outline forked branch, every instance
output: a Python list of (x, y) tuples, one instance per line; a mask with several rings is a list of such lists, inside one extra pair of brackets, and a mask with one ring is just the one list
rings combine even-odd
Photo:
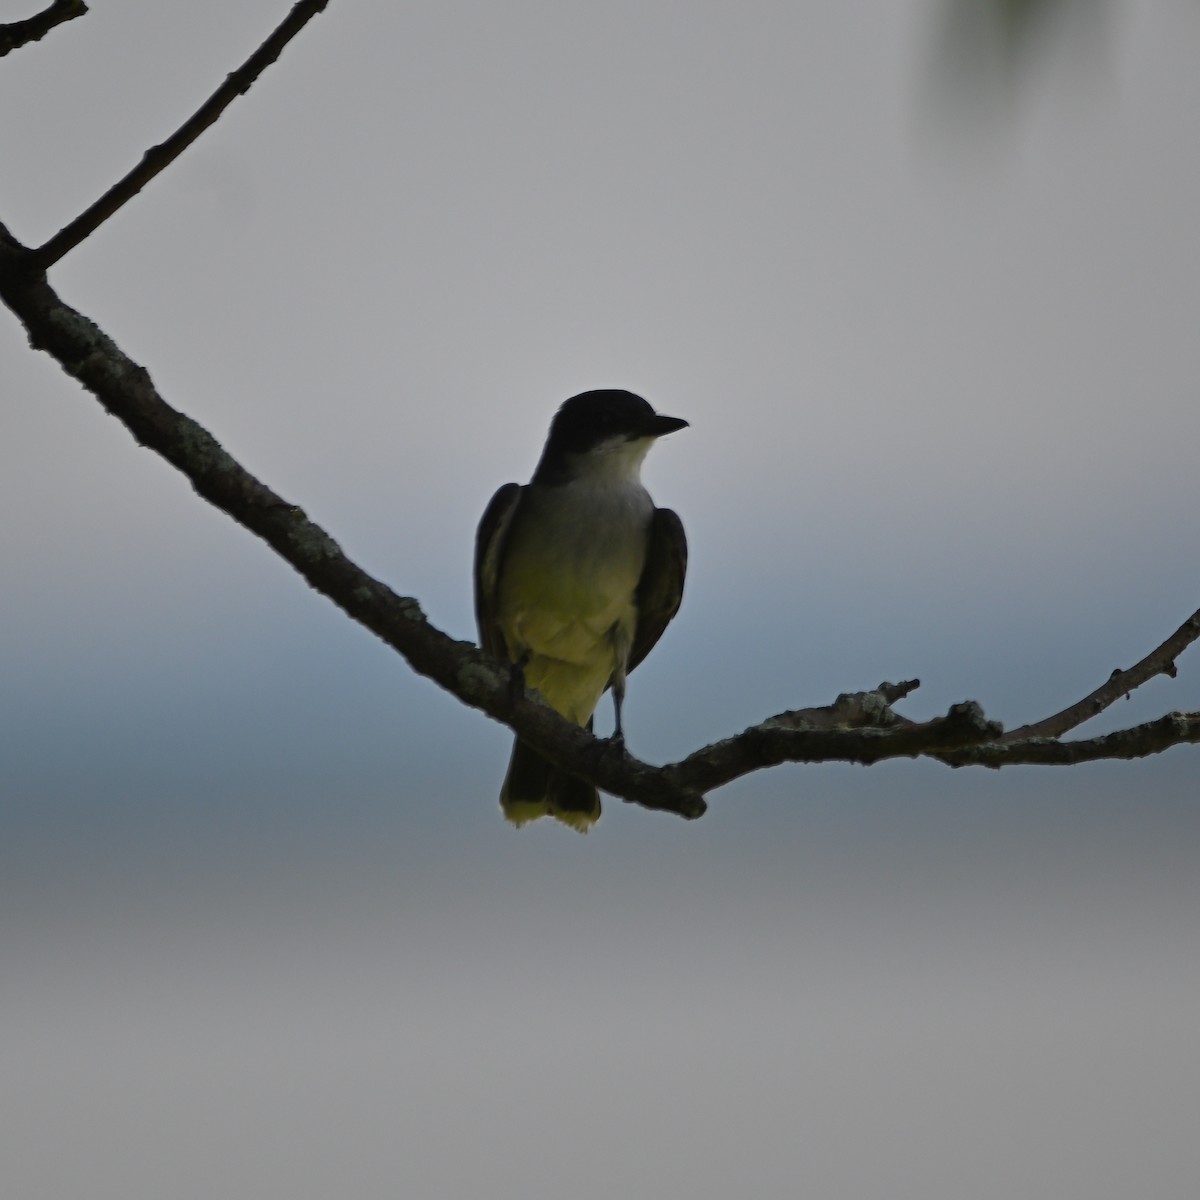
[(1054, 715), (1032, 724), (1021, 727), (1005, 735), (1002, 741), (1008, 743), (1040, 738), (1056, 738), (1092, 718), (1123, 696), (1127, 696), (1135, 689), (1159, 674), (1174, 678), (1177, 674), (1175, 659), (1200, 636), (1200, 610), (1196, 611), (1167, 639), (1128, 670), (1115, 669), (1106, 682), (1076, 703)]
[[(0, 296), (24, 324), (32, 346), (49, 354), (125, 426), (139, 444), (149, 447), (187, 476), (196, 492), (267, 543), (317, 590), (401, 654), (413, 669), (510, 728), (557, 765), (630, 802), (692, 819), (707, 810), (703, 794), (751, 772), (786, 762), (840, 761), (870, 764), (889, 758), (927, 756), (950, 765), (1062, 764), (1154, 754), (1173, 745), (1200, 741), (1200, 714), (1177, 713), (1103, 737), (1063, 743), (1058, 738), (1156, 674), (1175, 674), (1174, 659), (1200, 635), (1200, 611), (1138, 665), (1123, 671), (1067, 710), (1006, 735), (973, 701), (956, 705), (944, 716), (918, 724), (895, 713), (892, 706), (919, 686), (916, 679), (839, 697), (833, 705), (782, 713), (665, 767), (653, 767), (563, 719), (533, 695), (513, 694), (510, 671), (469, 643), (455, 641), (429, 623), (416, 600), (398, 595), (350, 561), (327, 533), (238, 464), (201, 425), (164, 402), (145, 369), (128, 358), (106, 334), (56, 296), (45, 270), (88, 236), (191, 144), (249, 86), (328, 0), (301, 0), (275, 32), (166, 143), (148, 150), (138, 166), (38, 250), (20, 245), (0, 224)], [(56, 24), (87, 10), (78, 0), (58, 0), (43, 16), (17, 25)], [(0, 37), (11, 36), (16, 26), (2, 26)]]
[(416, 600), (398, 595), (348, 559), (336, 542), (298, 507), (272, 491), (238, 464), (201, 425), (164, 402), (144, 368), (128, 358), (104, 332), (58, 297), (30, 254), (0, 226), (0, 296), (24, 323), (32, 346), (48, 353), (130, 431), (138, 443), (152, 449), (185, 474), (199, 494), (269, 544), (315, 588), (401, 654), (416, 671), (517, 732), (554, 763), (633, 803), (693, 819), (705, 811), (704, 793), (751, 772), (786, 762), (842, 761), (869, 764), (896, 757), (929, 756), (950, 764), (1061, 763), (1152, 754), (1172, 745), (1200, 740), (1200, 715), (1178, 714), (1103, 738), (1071, 744), (1034, 736), (1011, 742), (973, 701), (953, 706), (945, 716), (917, 724), (893, 712), (892, 705), (918, 687), (914, 680), (841, 697), (831, 706), (783, 713), (665, 767), (653, 767), (564, 720), (532, 695), (512, 695), (509, 671), (469, 643), (455, 641), (429, 623)]

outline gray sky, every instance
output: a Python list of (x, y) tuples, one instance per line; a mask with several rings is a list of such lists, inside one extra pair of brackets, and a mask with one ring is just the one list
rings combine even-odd
[[(594, 834), (504, 827), (495, 801), (509, 737), (420, 680), (125, 434), (5, 317), (0, 320), (0, 917), (5, 1173), (24, 1197), (454, 1196), (1191, 1197), (1197, 1189), (1197, 762), (1186, 747), (1145, 763), (984, 775), (913, 764), (780, 770), (718, 792), (704, 822), (688, 826), (609, 802)], [(1003, 115), (944, 85), (934, 2), (839, 5), (335, 3), (189, 154), (51, 273), (55, 286), (147, 367), (164, 394), (451, 634), (473, 638), (469, 570), (474, 524), (496, 485), (529, 476), (554, 407), (588, 386), (628, 386), (693, 425), (650, 455), (646, 483), (686, 521), (693, 559), (682, 613), (630, 686), (627, 727), (633, 751), (663, 761), (777, 711), (902, 676), (924, 680), (903, 710), (924, 717), (969, 696), (1011, 726), (1052, 712), (1147, 652), (1200, 603), (1195, 537), (1200, 213), (1200, 9), (1179, 0), (1113, 6), (1102, 38), (1043, 46)], [(0, 218), (27, 243), (44, 241), (181, 122), (282, 17), (286, 4), (112, 0), (0, 64)], [(1200, 705), (1195, 650), (1095, 729)]]

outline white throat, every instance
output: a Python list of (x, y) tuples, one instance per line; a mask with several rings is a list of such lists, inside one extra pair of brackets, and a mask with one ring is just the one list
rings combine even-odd
[(640, 487), (640, 471), (642, 463), (654, 439), (649, 437), (632, 440), (622, 437), (615, 437), (598, 444), (582, 454), (571, 456), (571, 467), (574, 480), (602, 487)]

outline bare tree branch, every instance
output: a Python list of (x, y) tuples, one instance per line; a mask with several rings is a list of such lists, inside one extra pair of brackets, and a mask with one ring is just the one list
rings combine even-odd
[[(148, 374), (87, 318), (64, 303), (49, 285), (45, 270), (90, 234), (188, 146), (249, 86), (328, 0), (300, 0), (276, 31), (173, 136), (145, 154), (140, 165), (37, 251), (19, 244), (0, 224), (0, 296), (23, 322), (32, 346), (48, 353), (124, 424), (139, 443), (154, 450), (188, 477), (197, 493), (265, 541), (311, 585), (398, 652), (418, 672), (510, 728), (557, 765), (632, 803), (693, 819), (707, 811), (703, 794), (748, 773), (787, 762), (842, 761), (869, 764), (897, 757), (929, 756), (949, 765), (1059, 764), (1141, 756), (1200, 739), (1200, 714), (1177, 713), (1104, 737), (1065, 743), (1057, 738), (1158, 673), (1175, 675), (1175, 657), (1200, 635), (1200, 610), (1150, 655), (1065, 711), (1007, 734), (972, 701), (954, 705), (945, 716), (918, 723), (895, 713), (892, 706), (919, 686), (918, 680), (881, 684), (872, 691), (842, 695), (832, 705), (784, 712), (667, 766), (656, 768), (565, 720), (533, 695), (514, 687), (510, 670), (469, 643), (455, 641), (429, 623), (415, 599), (398, 595), (350, 561), (327, 533), (238, 464), (203, 427), (162, 400)], [(56, 0), (57, 22), (84, 8), (72, 0)]]
[(944, 717), (917, 724), (893, 712), (891, 705), (917, 688), (917, 680), (881, 684), (873, 691), (842, 696), (831, 706), (784, 712), (668, 766), (654, 767), (563, 719), (535, 696), (514, 690), (510, 671), (469, 643), (455, 641), (429, 623), (416, 600), (398, 595), (348, 559), (335, 541), (299, 508), (274, 492), (239, 465), (202, 426), (164, 402), (144, 368), (131, 360), (99, 328), (56, 296), (30, 252), (0, 227), (0, 296), (23, 322), (33, 348), (46, 351), (135, 436), (186, 475), (199, 494), (270, 545), (318, 591), (401, 654), (413, 668), (464, 701), (514, 730), (555, 764), (632, 803), (692, 819), (707, 811), (703, 793), (754, 771), (787, 762), (842, 761), (869, 764), (897, 757), (929, 756), (952, 765), (1073, 762), (1136, 757), (1200, 739), (1200, 714), (1175, 714), (1107, 737), (1071, 743), (1036, 737), (1010, 742), (973, 701), (953, 706)]
[(1106, 682), (1083, 699), (1054, 715), (1007, 733), (1002, 742), (1022, 742), (1039, 738), (1056, 738), (1092, 718), (1116, 701), (1160, 673), (1174, 679), (1177, 674), (1175, 659), (1200, 636), (1200, 610), (1196, 611), (1163, 643), (1128, 670), (1114, 670)]
[(24, 323), (32, 346), (48, 353), (126, 426), (139, 444), (150, 448), (187, 475), (197, 493), (265, 541), (317, 590), (400, 653), (417, 672), (430, 678), (462, 700), (516, 730), (550, 760), (583, 774), (602, 788), (650, 808), (661, 808), (690, 818), (703, 814), (704, 800), (571, 723), (537, 700), (514, 692), (509, 671), (470, 643), (455, 641), (429, 624), (416, 600), (398, 595), (347, 559), (335, 541), (293, 504), (276, 494), (237, 463), (202, 426), (165, 403), (143, 367), (130, 359), (87, 318), (61, 301), (32, 261), (32, 255), (0, 225), (0, 296)]
[(224, 82), (186, 122), (164, 142), (147, 150), (138, 164), (88, 208), (33, 253), (36, 264), (45, 270), (58, 261), (84, 240), (134, 196), (214, 123), (237, 96), (246, 92), (267, 67), (276, 61), (286, 46), (310, 20), (326, 8), (330, 0), (298, 0), (287, 17), (243, 65), (228, 76)]
[(1173, 746), (1200, 743), (1200, 712), (1173, 712), (1142, 724), (1093, 738), (1064, 742), (1052, 737), (1039, 737), (1010, 742), (1006, 740), (972, 747), (936, 756), (950, 766), (979, 765), (995, 768), (1011, 765), (1070, 765), (1101, 760), (1134, 759), (1159, 753)]
[(31, 18), (6, 24), (0, 24), (0, 58), (14, 50), (42, 38), (56, 26), (86, 14), (88, 10), (85, 0), (54, 0), (49, 8)]
[[(698, 751), (679, 763), (662, 768), (664, 773), (673, 781), (696, 793), (709, 791), (756, 770), (772, 767), (787, 762), (819, 762), (840, 761), (868, 765), (885, 759), (946, 753), (949, 748), (992, 741), (1002, 733), (1002, 726), (986, 719), (980, 706), (970, 701), (953, 706), (947, 715), (921, 724), (898, 719), (883, 701), (879, 710), (881, 723), (856, 727), (794, 723), (795, 714), (784, 714), (785, 722), (773, 717), (736, 735)], [(840, 697), (833, 710), (846, 703), (853, 709), (871, 708), (891, 685), (883, 684), (879, 691)]]

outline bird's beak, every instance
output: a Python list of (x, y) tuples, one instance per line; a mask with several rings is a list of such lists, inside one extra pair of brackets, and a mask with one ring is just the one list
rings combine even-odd
[(680, 418), (656, 414), (649, 423), (647, 435), (657, 438), (689, 426), (689, 422)]

